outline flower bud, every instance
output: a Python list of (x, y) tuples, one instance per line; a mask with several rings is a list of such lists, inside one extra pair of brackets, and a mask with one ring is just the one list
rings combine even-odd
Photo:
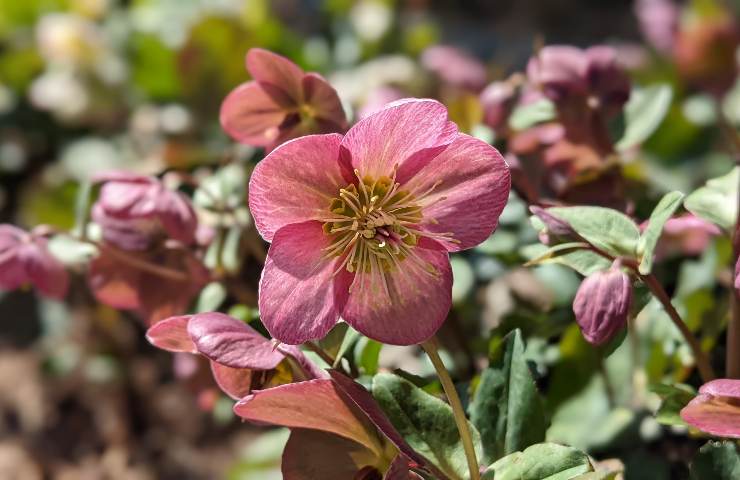
[(616, 260), (609, 270), (597, 272), (587, 277), (581, 284), (574, 299), (573, 308), (577, 322), (585, 339), (595, 345), (600, 345), (611, 339), (626, 323), (632, 299), (632, 291), (630, 277), (620, 269), (620, 261)]
[(480, 96), (480, 101), (484, 111), (484, 123), (495, 130), (505, 126), (512, 111), (517, 95), (516, 89), (510, 82), (504, 81), (498, 81), (490, 84), (484, 89)]

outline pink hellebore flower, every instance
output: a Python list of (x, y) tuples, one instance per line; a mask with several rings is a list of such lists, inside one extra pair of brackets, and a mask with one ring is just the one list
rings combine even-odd
[(620, 269), (620, 260), (616, 260), (608, 271), (596, 272), (587, 277), (581, 284), (574, 299), (573, 308), (577, 322), (585, 339), (591, 344), (600, 345), (608, 341), (621, 329), (626, 325), (632, 298), (632, 288), (629, 276)]
[(425, 68), (433, 72), (445, 83), (455, 87), (471, 90), (477, 92), (485, 86), (487, 74), (485, 67), (479, 60), (463, 50), (456, 47), (445, 45), (436, 45), (428, 48), (422, 53), (421, 62)]
[(256, 392), (240, 401), (234, 408), (235, 413), (244, 419), (259, 423), (286, 426), (292, 430), (282, 458), (282, 472), (284, 480), (343, 479), (372, 480), (406, 480), (419, 477), (409, 471), (409, 465), (429, 468), (437, 475), (438, 471), (406, 443), (368, 392), (361, 386), (342, 374), (331, 370), (331, 379), (321, 379), (284, 385)]
[(216, 312), (170, 317), (155, 324), (147, 330), (147, 340), (156, 347), (175, 353), (199, 354), (209, 358), (214, 379), (222, 390), (234, 399), (240, 399), (249, 394), (252, 389), (270, 385), (278, 367), (285, 362), (286, 355), (295, 359), (304, 379), (325, 376), (325, 374), (312, 365), (297, 347), (276, 345), (244, 323), (227, 315)]
[(158, 179), (126, 172), (109, 172), (96, 177), (97, 181), (104, 182), (98, 199), (92, 208), (92, 219), (102, 227), (104, 240), (125, 250), (145, 250), (158, 239), (171, 238), (185, 244), (194, 243), (197, 226), (196, 215), (188, 199), (183, 194), (166, 188)]
[(314, 133), (342, 132), (346, 130), (346, 117), (337, 93), (323, 77), (313, 72), (307, 73), (287, 58), (259, 48), (252, 48), (246, 55), (246, 68), (255, 80), (240, 85), (230, 93), (222, 103), (220, 117), (222, 127), (232, 138), (241, 143), (271, 149), (287, 140)]
[(43, 235), (45, 227), (39, 227), (30, 233), (12, 225), (2, 224), (0, 228), (0, 289), (7, 290), (17, 289), (26, 284), (32, 284), (42, 296), (60, 300), (66, 295), (69, 284), (69, 276), (62, 263), (50, 254), (47, 248), (47, 240)]
[[(705, 251), (713, 237), (721, 235), (720, 229), (714, 224), (692, 214), (685, 214), (670, 218), (665, 224), (656, 251), (656, 258), (663, 258), (675, 255), (698, 255)], [(644, 230), (650, 222), (646, 221), (640, 225), (640, 229)]]
[(480, 100), (484, 113), (484, 123), (496, 131), (505, 128), (518, 96), (517, 88), (510, 81), (497, 81), (488, 85), (480, 94)]
[(704, 384), (699, 390), (699, 394), (685, 407), (681, 410), (680, 414), (683, 420), (690, 425), (704, 432), (721, 437), (740, 438), (740, 380), (724, 379), (717, 379)]
[(255, 168), (250, 183), (249, 206), (260, 234), (271, 244), (260, 283), (259, 305), (262, 321), (273, 337), (286, 344), (298, 344), (323, 337), (341, 317), (361, 333), (385, 343), (404, 345), (422, 342), (432, 336), (442, 324), (451, 305), (452, 276), (448, 253), (470, 248), (486, 240), (495, 228), (510, 191), (510, 176), (506, 163), (496, 149), (482, 141), (457, 132), (455, 124), (447, 120), (446, 107), (434, 100), (407, 99), (394, 103), (356, 123), (344, 137), (337, 134), (307, 136), (285, 143), (273, 151)]

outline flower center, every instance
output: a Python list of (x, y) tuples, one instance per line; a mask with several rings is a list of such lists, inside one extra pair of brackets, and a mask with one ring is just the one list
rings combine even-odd
[(438, 182), (422, 193), (401, 189), (401, 185), (395, 181), (396, 169), (390, 177), (384, 176), (378, 178), (364, 177), (355, 169), (357, 181), (339, 190), (338, 196), (332, 199), (329, 208), (330, 213), (324, 221), (323, 231), (333, 238), (330, 246), (325, 248), (326, 257), (344, 257), (337, 271), (343, 268), (352, 273), (384, 273), (394, 271), (407, 259), (414, 262), (432, 275), (438, 274), (433, 266), (417, 257), (413, 251), (422, 237), (452, 241), (452, 233), (434, 233), (425, 231), (420, 227), (423, 222), (436, 223), (434, 219), (424, 217), (420, 201), (442, 182)]

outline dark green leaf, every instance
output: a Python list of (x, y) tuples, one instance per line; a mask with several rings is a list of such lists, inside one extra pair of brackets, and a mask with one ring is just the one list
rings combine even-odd
[(690, 470), (690, 476), (692, 480), (737, 480), (740, 476), (740, 453), (736, 444), (730, 441), (718, 442), (710, 441), (701, 448), (691, 463)]
[(656, 393), (661, 397), (662, 401), (656, 413), (656, 419), (659, 423), (667, 425), (686, 425), (680, 416), (680, 410), (688, 404), (696, 395), (696, 391), (692, 388), (686, 385), (679, 384), (673, 385), (660, 384), (652, 386), (651, 390)]
[(641, 274), (646, 275), (651, 272), (654, 255), (654, 251), (662, 232), (663, 227), (666, 222), (680, 206), (684, 198), (683, 193), (675, 191), (667, 194), (661, 199), (651, 214), (648, 225), (640, 238), (638, 246), (638, 255), (642, 256), (639, 268)]
[(511, 454), (499, 460), (489, 467), (484, 479), (497, 480), (567, 480), (577, 478), (581, 475), (589, 472), (593, 472), (593, 468), (586, 454), (574, 448), (551, 443), (543, 443), (531, 446), (523, 451)]

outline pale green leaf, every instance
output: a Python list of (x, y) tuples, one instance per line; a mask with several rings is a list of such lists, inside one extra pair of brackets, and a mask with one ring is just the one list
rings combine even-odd
[(650, 273), (654, 257), (654, 251), (662, 232), (663, 227), (666, 222), (680, 206), (684, 198), (683, 193), (676, 191), (667, 194), (661, 199), (651, 214), (648, 225), (640, 238), (638, 246), (638, 255), (642, 256), (639, 268), (641, 274), (646, 275)]

